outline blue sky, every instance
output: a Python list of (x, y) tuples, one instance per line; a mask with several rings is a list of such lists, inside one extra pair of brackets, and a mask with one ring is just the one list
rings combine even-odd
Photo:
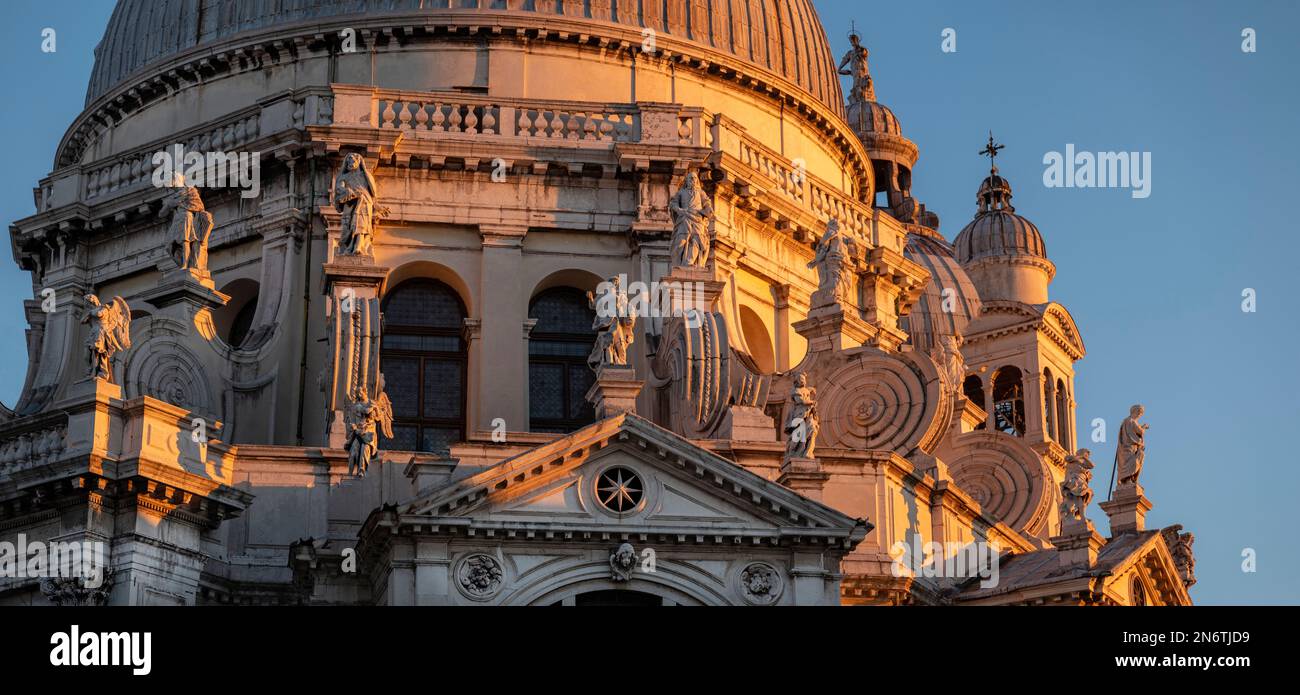
[[(1014, 186), (1016, 210), (1039, 225), (1058, 270), (1051, 297), (1067, 306), (1081, 327), (1089, 353), (1079, 365), (1076, 386), (1081, 441), (1094, 417), (1106, 418), (1111, 441), (1092, 444), (1100, 489), (1108, 482), (1115, 430), (1132, 402), (1144, 403), (1151, 428), (1142, 482), (1155, 507), (1147, 518), (1150, 528), (1181, 522), (1196, 535), (1198, 585), (1191, 592), (1198, 603), (1300, 603), (1300, 553), (1289, 529), (1300, 479), (1294, 436), (1299, 408), (1295, 348), (1300, 339), (1296, 261), (1300, 243), (1293, 207), (1300, 181), (1300, 101), (1294, 67), (1300, 64), (1300, 5), (1290, 2), (939, 2), (873, 3), (816, 1), (837, 58), (847, 49), (850, 21), (864, 34), (878, 99), (896, 111), (906, 135), (921, 147), (912, 191), (943, 219), (942, 232), (951, 239), (969, 219), (988, 162), (977, 155), (990, 129), (1005, 146), (998, 166)], [(109, 0), (9, 1), (0, 31), (5, 100), (0, 125), (7, 134), (5, 167), (0, 170), (0, 216), (6, 224), (34, 213), (31, 189), (50, 168), (55, 146), (81, 107), (96, 45), (113, 7)], [(1043, 156), (1070, 143), (1079, 150), (1151, 152), (1151, 196), (1136, 200), (1124, 189), (1045, 188)], [(0, 264), (0, 400), (13, 406), (22, 387), (26, 355), (21, 301), (31, 297), (30, 277), (8, 262)], [(40, 52), (42, 28), (57, 29), (57, 53)], [(1247, 26), (1257, 30), (1257, 53), (1243, 53), (1241, 32)], [(957, 52), (941, 52), (941, 31), (956, 30)], [(1257, 312), (1241, 311), (1243, 288), (1257, 291)], [(1257, 572), (1242, 572), (1242, 551), (1256, 551)], [(1105, 517), (1094, 505), (1091, 516), (1104, 529)]]

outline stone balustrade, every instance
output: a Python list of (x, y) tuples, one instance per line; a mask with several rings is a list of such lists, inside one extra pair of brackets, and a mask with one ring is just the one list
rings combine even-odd
[(66, 419), (61, 416), (53, 419), (47, 416), (39, 416), (10, 423), (0, 429), (0, 480), (16, 473), (35, 468), (57, 461), (64, 454), (67, 428)]

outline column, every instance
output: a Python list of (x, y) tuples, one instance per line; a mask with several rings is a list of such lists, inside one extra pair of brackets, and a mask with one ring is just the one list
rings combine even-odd
[(495, 418), (503, 418), (508, 432), (525, 432), (528, 424), (527, 397), (528, 390), (526, 341), (520, 340), (520, 331), (527, 317), (528, 289), (522, 285), (522, 245), (528, 227), (521, 225), (480, 225), (482, 244), (479, 300), (477, 307), (480, 339), (477, 343), (477, 363), (469, 373), (469, 380), (476, 384), (477, 404), (471, 403), (468, 426), (470, 433), (490, 429)]

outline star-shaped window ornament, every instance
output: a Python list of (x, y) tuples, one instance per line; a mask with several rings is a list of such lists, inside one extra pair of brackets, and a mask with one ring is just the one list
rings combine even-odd
[(644, 493), (644, 486), (638, 474), (624, 467), (613, 467), (602, 472), (598, 479), (596, 487), (598, 501), (607, 509), (620, 514), (632, 511), (641, 503)]

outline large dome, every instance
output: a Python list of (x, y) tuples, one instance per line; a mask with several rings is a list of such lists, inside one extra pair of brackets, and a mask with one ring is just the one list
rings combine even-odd
[(942, 346), (944, 336), (964, 336), (967, 325), (979, 316), (981, 303), (977, 289), (970, 278), (953, 257), (951, 247), (937, 232), (919, 225), (910, 225), (904, 252), (905, 257), (922, 265), (930, 274), (930, 279), (906, 320), (907, 329), (913, 345), (919, 350), (926, 351)]
[(796, 84), (836, 114), (843, 114), (841, 91), (826, 36), (810, 0), (591, 0), (567, 3), (555, 0), (119, 0), (99, 47), (87, 93), (87, 105), (116, 87), (134, 72), (154, 62), (246, 32), (255, 33), (269, 28), (299, 24), (338, 25), (337, 19), (358, 15), (478, 15), (480, 23), (495, 23), (504, 15), (524, 13), (534, 17), (549, 16), (598, 25), (646, 29), (728, 53)]

